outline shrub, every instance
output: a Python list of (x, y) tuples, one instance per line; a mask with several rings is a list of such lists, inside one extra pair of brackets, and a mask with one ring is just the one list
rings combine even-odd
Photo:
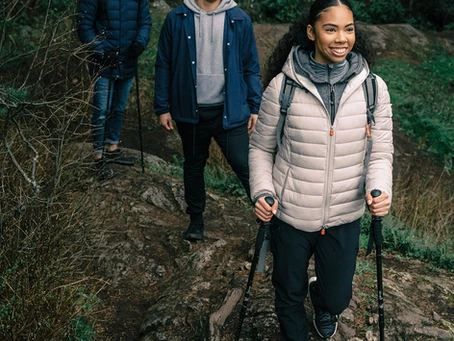
[(366, 2), (358, 0), (350, 0), (357, 20), (362, 21), (373, 24), (396, 23), (401, 23), (406, 22), (405, 14), (405, 10), (402, 5), (400, 0), (375, 0)]

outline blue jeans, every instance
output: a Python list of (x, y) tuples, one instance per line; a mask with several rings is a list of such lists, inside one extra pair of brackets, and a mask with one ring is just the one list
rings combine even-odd
[(93, 146), (95, 154), (103, 154), (104, 142), (108, 144), (119, 144), (120, 130), (122, 125), (124, 113), (127, 105), (129, 93), (133, 82), (133, 78), (123, 79), (113, 79), (101, 77), (95, 82), (93, 101), (93, 108), (91, 124), (92, 126), (92, 134)]

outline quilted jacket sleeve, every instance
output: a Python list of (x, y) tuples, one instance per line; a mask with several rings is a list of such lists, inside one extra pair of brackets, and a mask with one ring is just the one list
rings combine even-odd
[(386, 83), (381, 78), (377, 76), (378, 86), (378, 96), (377, 107), (374, 114), (375, 118), (375, 124), (372, 124), (371, 130), (373, 143), (369, 166), (366, 178), (366, 190), (369, 192), (374, 189), (378, 189), (388, 194), (392, 200), (392, 173), (393, 169), (392, 165), (393, 161), (393, 133), (392, 110), (392, 106), (390, 101), (390, 97)]
[(277, 127), (280, 115), (279, 94), (283, 75), (281, 74), (272, 80), (268, 86), (264, 91), (259, 112), (257, 124), (250, 138), (249, 151), (250, 184), (251, 192), (251, 198), (255, 203), (261, 196), (269, 195), (276, 197), (272, 176), (275, 156), (277, 148)]
[(150, 40), (150, 34), (152, 23), (151, 16), (147, 0), (141, 0), (140, 5), (140, 11), (138, 17), (138, 28), (136, 40), (139, 43), (145, 48)]
[(93, 51), (100, 52), (103, 50), (103, 45), (102, 43), (103, 37), (98, 36), (95, 28), (96, 16), (98, 12), (98, 0), (79, 0), (78, 11), (76, 20), (77, 22), (77, 32), (79, 40), (84, 44), (91, 44), (90, 47)]

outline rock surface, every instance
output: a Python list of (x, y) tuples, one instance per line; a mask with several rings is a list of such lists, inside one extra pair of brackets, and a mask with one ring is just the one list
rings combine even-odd
[[(206, 220), (206, 238), (203, 242), (189, 243), (181, 238), (188, 222), (182, 201), (182, 180), (146, 170), (144, 175), (138, 165), (131, 167), (115, 165), (116, 177), (100, 185), (88, 178), (85, 185), (91, 192), (92, 211), (96, 218), (88, 232), (91, 236), (96, 275), (103, 274), (108, 284), (102, 293), (104, 314), (99, 332), (103, 340), (162, 340), (177, 341), (200, 340), (233, 340), (253, 253), (254, 243), (258, 226), (246, 199), (208, 193)], [(429, 265), (385, 252), (383, 262), (386, 340), (452, 340), (454, 336), (454, 274), (434, 269)], [(358, 259), (358, 268), (354, 280), (354, 296), (348, 309), (341, 315), (339, 330), (333, 340), (378, 340), (378, 325), (374, 255), (365, 256), (362, 249)], [(242, 340), (278, 340), (278, 325), (273, 304), (274, 295), (271, 282), (272, 262), (268, 252), (265, 273), (256, 273), (242, 330)], [(153, 163), (155, 168), (168, 167), (164, 161), (154, 156), (146, 156), (146, 165)], [(309, 299), (306, 303), (308, 316), (313, 315)], [(319, 339), (310, 328), (310, 341)], [(129, 149), (130, 154), (138, 153)]]

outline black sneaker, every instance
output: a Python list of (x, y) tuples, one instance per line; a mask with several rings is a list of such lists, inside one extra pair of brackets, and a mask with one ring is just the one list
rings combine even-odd
[(191, 241), (203, 240), (204, 236), (204, 224), (203, 217), (200, 213), (200, 215), (191, 215), (191, 220), (189, 225), (187, 229), (184, 234), (184, 239)]
[(112, 151), (107, 150), (103, 153), (105, 157), (107, 162), (113, 162), (119, 164), (126, 165), (130, 166), (135, 164), (136, 159), (132, 157), (125, 156), (121, 149), (119, 148), (116, 149)]
[(104, 181), (113, 177), (114, 176), (114, 172), (106, 163), (105, 158), (100, 158), (102, 159), (96, 159), (93, 164), (95, 173), (98, 180), (99, 181)]
[(335, 335), (337, 331), (338, 325), (338, 316), (330, 314), (329, 312), (318, 309), (314, 303), (315, 290), (315, 282), (317, 281), (317, 277), (311, 277), (309, 280), (309, 286), (308, 290), (313, 306), (314, 310), (313, 319), (313, 324), (319, 336), (324, 339), (328, 339)]

